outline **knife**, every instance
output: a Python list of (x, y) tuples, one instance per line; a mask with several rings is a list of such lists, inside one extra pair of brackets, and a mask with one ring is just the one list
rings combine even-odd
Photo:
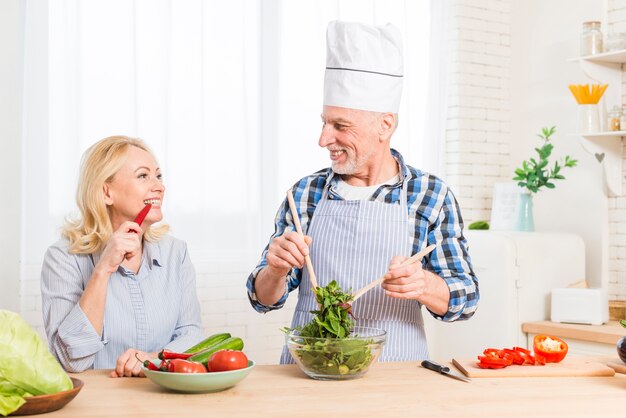
[(471, 379), (460, 375), (451, 371), (450, 368), (429, 360), (424, 360), (421, 364), (424, 368), (435, 371), (447, 376), (466, 382), (471, 382)]

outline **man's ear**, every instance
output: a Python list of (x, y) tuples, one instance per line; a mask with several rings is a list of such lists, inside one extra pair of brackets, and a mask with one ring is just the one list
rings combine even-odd
[(109, 206), (113, 204), (113, 199), (111, 195), (110, 190), (108, 183), (104, 183), (103, 188), (103, 193), (104, 201), (107, 206)]
[(379, 138), (381, 142), (386, 141), (390, 139), (395, 129), (396, 123), (396, 118), (395, 114), (391, 113), (384, 113), (380, 119), (380, 125)]

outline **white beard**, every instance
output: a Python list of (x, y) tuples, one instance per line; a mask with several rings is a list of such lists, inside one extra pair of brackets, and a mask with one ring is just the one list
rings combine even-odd
[(337, 174), (344, 175), (352, 175), (356, 173), (371, 157), (375, 152), (374, 148), (372, 148), (364, 155), (359, 158), (355, 157), (351, 150), (344, 150), (347, 156), (345, 163), (332, 162), (332, 167), (333, 171)]

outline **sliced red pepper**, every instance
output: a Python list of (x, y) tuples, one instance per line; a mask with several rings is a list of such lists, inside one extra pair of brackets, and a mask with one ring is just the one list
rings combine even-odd
[(488, 348), (483, 351), (484, 356), (485, 355), (488, 356), (492, 356), (499, 357), (502, 355), (503, 351), (504, 350), (492, 348)]
[(511, 359), (513, 364), (520, 365), (524, 364), (524, 359), (521, 354), (517, 351), (511, 349), (505, 348), (504, 350), (503, 348), (504, 355)]
[(536, 354), (544, 357), (546, 362), (551, 363), (556, 363), (562, 361), (565, 357), (568, 351), (568, 345), (561, 339), (557, 337), (544, 335), (538, 335), (534, 337), (533, 349)]
[(513, 347), (513, 351), (514, 349), (515, 351), (529, 355), (532, 355), (531, 351), (522, 347)]
[(512, 364), (511, 360), (505, 358), (501, 358), (493, 356), (478, 356), (478, 361), (479, 359), (480, 363), (492, 365), (503, 366), (508, 366)]
[(536, 354), (535, 357), (536, 363), (534, 364), (541, 365), (545, 365), (546, 363), (546, 358), (538, 354)]
[(523, 358), (524, 362), (523, 364), (535, 365), (535, 359), (531, 352), (528, 350), (524, 348), (520, 347), (514, 347), (514, 350), (518, 352), (519, 355)]
[(503, 365), (489, 364), (481, 362), (477, 362), (477, 366), (484, 369), (501, 369), (508, 366)]

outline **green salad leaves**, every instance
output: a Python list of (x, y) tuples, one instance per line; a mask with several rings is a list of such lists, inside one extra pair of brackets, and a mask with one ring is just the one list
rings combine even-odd
[(352, 317), (350, 303), (354, 297), (349, 293), (344, 293), (334, 279), (327, 286), (315, 288), (315, 295), (320, 309), (311, 311), (314, 316), (312, 321), (301, 327), (283, 329), (288, 334), (298, 331), (291, 340), (299, 345), (295, 353), (304, 367), (316, 373), (324, 375), (350, 375), (357, 374), (367, 369), (373, 358), (371, 345), (374, 341), (370, 339), (354, 339), (348, 337), (358, 337), (353, 333), (355, 322)]
[(340, 287), (334, 279), (326, 287), (318, 287), (315, 289), (316, 299), (320, 309), (311, 311), (314, 316), (313, 321), (306, 325), (300, 330), (302, 336), (322, 338), (343, 338), (349, 336), (354, 327), (354, 320), (350, 318), (351, 312), (351, 306), (349, 302), (354, 298), (351, 294), (342, 292)]
[(73, 388), (72, 381), (49, 351), (46, 344), (31, 326), (25, 322), (18, 314), (4, 310), (0, 310), (0, 414), (5, 416), (15, 411), (25, 403), (24, 397), (55, 393)]

